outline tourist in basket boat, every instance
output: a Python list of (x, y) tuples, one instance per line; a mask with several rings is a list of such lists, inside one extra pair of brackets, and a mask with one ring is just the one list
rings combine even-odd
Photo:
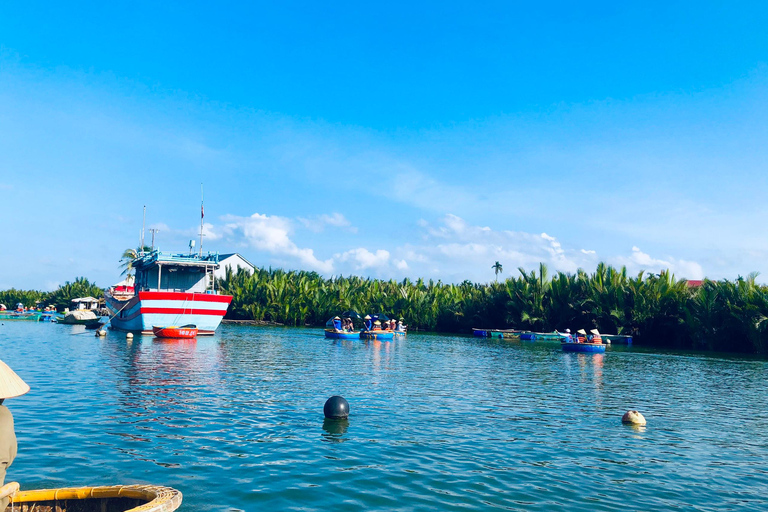
[(365, 330), (369, 331), (373, 329), (373, 325), (372, 320), (370, 315), (365, 315), (364, 320)]
[[(0, 487), (4, 484), (7, 469), (12, 463), (17, 453), (17, 441), (14, 429), (14, 423), (12, 414), (8, 408), (2, 404), (5, 399), (22, 395), (29, 391), (30, 387), (9, 367), (2, 361), (0, 361)], [(5, 511), (10, 499), (6, 497), (0, 500), (0, 512)]]

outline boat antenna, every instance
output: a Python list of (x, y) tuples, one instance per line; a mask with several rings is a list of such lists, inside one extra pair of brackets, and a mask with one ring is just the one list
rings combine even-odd
[(141, 234), (140, 241), (140, 248), (139, 250), (142, 254), (144, 251), (144, 239), (145, 229), (146, 209), (146, 205), (144, 205), (143, 210), (143, 217)]
[(151, 245), (153, 252), (154, 250), (154, 244), (155, 234), (160, 231), (158, 230), (160, 229), (150, 228), (149, 232), (150, 231), (152, 235), (152, 241)]
[(202, 257), (203, 239), (204, 234), (203, 233), (204, 208), (203, 183), (201, 182), (201, 218), (200, 233), (199, 256)]

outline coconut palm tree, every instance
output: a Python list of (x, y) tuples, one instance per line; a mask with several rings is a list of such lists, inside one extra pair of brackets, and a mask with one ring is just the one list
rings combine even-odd
[(494, 265), (491, 267), (495, 272), (496, 280), (498, 283), (498, 274), (503, 272), (503, 268), (502, 264), (499, 263), (501, 262), (496, 261)]

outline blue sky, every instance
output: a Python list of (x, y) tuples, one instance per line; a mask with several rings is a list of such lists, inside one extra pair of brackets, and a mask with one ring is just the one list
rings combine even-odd
[(493, 279), (492, 264), (502, 262), (505, 276), (545, 261), (552, 270), (593, 270), (599, 260), (634, 271), (671, 268), (679, 278), (733, 278), (756, 270), (768, 276), (767, 189), (768, 131), (768, 5), (761, 2), (720, 3), (668, 2), (641, 5), (491, 2), (480, 5), (420, 2), (380, 4), (133, 2), (129, 4), (0, 2), (0, 202), (5, 220), (0, 255), (0, 287), (49, 289), (83, 274), (103, 286), (119, 280), (118, 259), (125, 248), (137, 246), (143, 205), (147, 206), (147, 227), (158, 228), (156, 243), (163, 251), (184, 251), (199, 227), (200, 183), (205, 188), (205, 250), (240, 253), (257, 265), (386, 278), (421, 277), (453, 281)]

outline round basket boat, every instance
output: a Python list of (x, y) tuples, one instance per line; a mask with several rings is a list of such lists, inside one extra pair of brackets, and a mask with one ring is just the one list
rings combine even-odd
[(116, 485), (110, 486), (67, 488), (19, 491), (10, 495), (12, 505), (6, 509), (23, 512), (168, 512), (178, 510), (182, 501), (182, 492), (168, 487), (148, 485)]

